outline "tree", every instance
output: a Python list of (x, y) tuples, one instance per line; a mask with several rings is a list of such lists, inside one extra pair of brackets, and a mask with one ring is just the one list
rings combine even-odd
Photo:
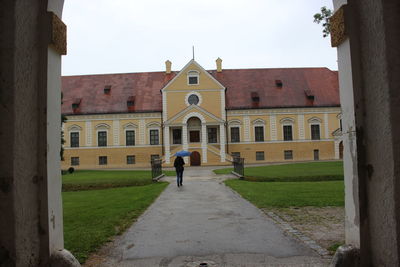
[[(61, 146), (60, 153), (60, 157), (63, 162), (64, 159), (64, 150), (63, 146), (65, 143), (64, 135), (64, 131), (61, 129)], [(62, 114), (61, 113), (61, 128), (62, 128), (63, 122), (64, 124), (67, 120), (66, 116)], [(63, 103), (63, 93), (61, 93), (61, 106)]]
[(328, 36), (330, 33), (330, 19), (333, 13), (332, 10), (331, 10), (324, 6), (324, 7), (321, 8), (321, 13), (316, 13), (314, 16), (314, 22), (318, 24), (320, 24), (322, 21), (323, 31), (323, 36), (324, 38)]

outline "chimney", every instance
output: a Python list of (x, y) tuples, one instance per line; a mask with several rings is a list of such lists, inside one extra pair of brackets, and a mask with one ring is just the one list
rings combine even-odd
[(217, 70), (217, 72), (222, 72), (222, 59), (220, 59), (219, 56), (216, 60)]
[(171, 65), (172, 65), (171, 61), (167, 60), (165, 63), (166, 67), (166, 74), (171, 74)]

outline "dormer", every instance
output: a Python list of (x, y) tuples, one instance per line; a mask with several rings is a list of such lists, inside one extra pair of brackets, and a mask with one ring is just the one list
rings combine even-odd
[(305, 89), (304, 91), (306, 95), (306, 96), (308, 99), (313, 101), (315, 97), (313, 91), (310, 89)]
[(190, 85), (198, 85), (199, 83), (199, 73), (200, 75), (199, 71), (195, 70), (191, 70), (187, 72), (187, 84)]
[(134, 111), (135, 109), (135, 96), (129, 96), (127, 100), (127, 105), (128, 111)]
[(81, 102), (81, 98), (75, 98), (77, 99), (73, 99), (75, 100), (73, 101), (71, 106), (74, 113), (78, 112)]
[(105, 85), (104, 89), (103, 90), (104, 94), (109, 95), (110, 95), (111, 91), (111, 85)]
[(252, 107), (257, 107), (259, 106), (260, 98), (258, 92), (251, 92)]

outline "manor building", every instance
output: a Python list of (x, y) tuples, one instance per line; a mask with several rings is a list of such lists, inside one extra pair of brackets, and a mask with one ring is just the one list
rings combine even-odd
[(222, 60), (218, 58), (216, 70), (206, 70), (194, 60), (190, 60), (179, 72), (171, 71), (171, 61), (166, 61), (166, 72), (156, 72), (71, 76), (62, 77), (62, 87), (63, 97), (62, 112), (67, 118), (67, 122), (62, 125), (66, 141), (64, 154), (63, 169), (71, 166), (82, 169), (148, 167), (152, 158), (162, 158), (165, 166), (172, 166), (175, 152), (188, 149), (193, 154), (185, 160), (191, 165), (228, 165), (234, 156), (244, 157), (246, 163), (258, 163), (292, 161), (325, 160), (338, 159), (342, 157), (342, 149), (340, 123), (340, 107), (337, 72), (324, 68), (234, 69), (222, 69)]

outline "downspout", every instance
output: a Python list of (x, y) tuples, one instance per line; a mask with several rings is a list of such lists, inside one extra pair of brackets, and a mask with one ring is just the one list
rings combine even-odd
[[(162, 133), (160, 134), (161, 138), (161, 155), (162, 155), (161, 157), (165, 156), (164, 139), (164, 128), (165, 124), (164, 126), (163, 115), (163, 108), (161, 108), (161, 131)], [(160, 92), (163, 98), (162, 90), (160, 90)]]
[(226, 150), (226, 154), (230, 155), (229, 154), (229, 146), (228, 133), (228, 129), (227, 112), (226, 104), (227, 102), (226, 93), (228, 88), (226, 86), (225, 91), (225, 136)]

